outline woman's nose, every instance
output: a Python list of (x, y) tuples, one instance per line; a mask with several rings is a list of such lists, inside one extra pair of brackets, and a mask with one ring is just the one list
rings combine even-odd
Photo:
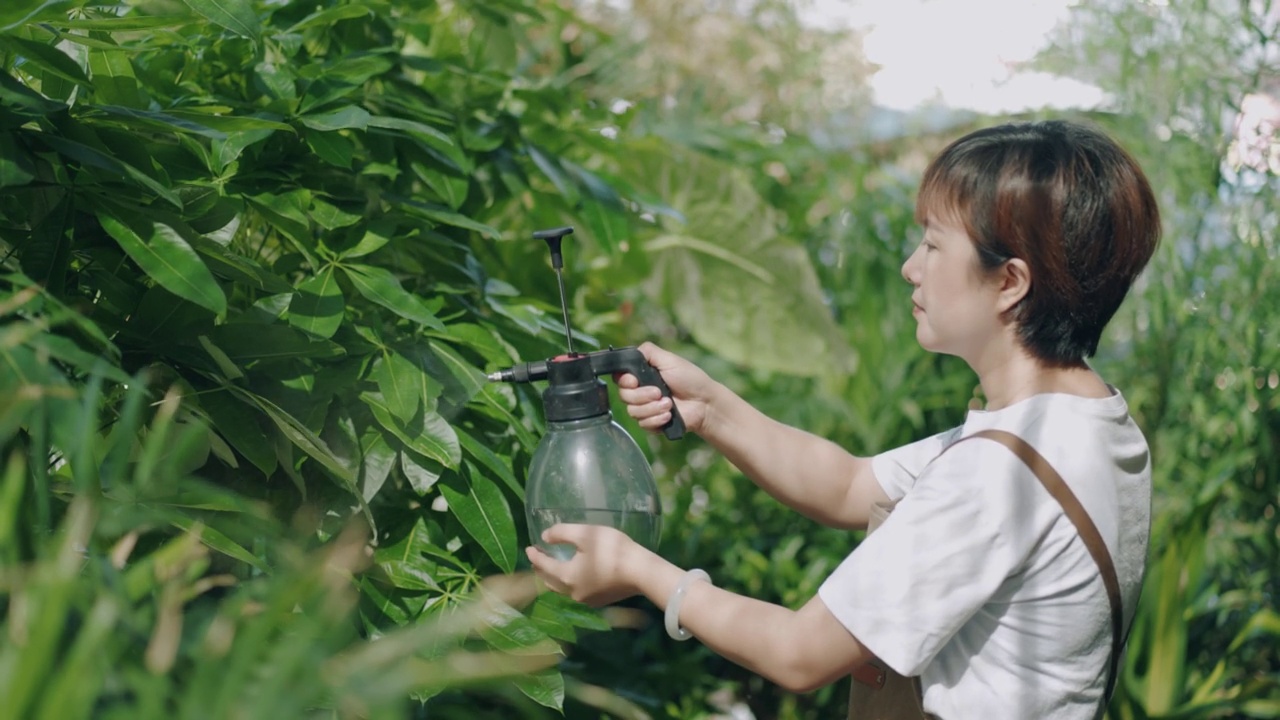
[(921, 249), (921, 245), (917, 247), (901, 266), (901, 276), (908, 282), (913, 285), (918, 285), (917, 276), (918, 278), (918, 266), (917, 257)]

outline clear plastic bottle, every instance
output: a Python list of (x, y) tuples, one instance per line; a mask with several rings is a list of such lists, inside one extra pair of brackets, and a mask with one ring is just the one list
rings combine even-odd
[(559, 422), (548, 422), (548, 431), (534, 451), (526, 491), (526, 510), (531, 538), (540, 549), (563, 561), (571, 558), (576, 550), (570, 545), (549, 545), (541, 540), (542, 532), (558, 522), (602, 525), (617, 528), (645, 547), (656, 550), (661, 533), (662, 519), (661, 503), (649, 463), (632, 437), (606, 412), (596, 416)]
[(530, 538), (542, 550), (564, 561), (573, 556), (573, 546), (543, 543), (541, 533), (556, 523), (579, 523), (617, 528), (642, 545), (656, 551), (662, 531), (662, 505), (648, 460), (629, 433), (613, 420), (603, 383), (594, 377), (586, 358), (550, 363), (550, 386), (543, 395), (547, 410), (547, 432), (535, 449), (525, 493), (525, 506)]

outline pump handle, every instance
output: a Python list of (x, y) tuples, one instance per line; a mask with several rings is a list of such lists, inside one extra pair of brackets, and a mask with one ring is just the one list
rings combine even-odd
[[(656, 368), (649, 364), (642, 353), (635, 347), (625, 347), (590, 354), (593, 371), (596, 375), (613, 374), (619, 372), (628, 372), (636, 376), (642, 386), (656, 386), (664, 397), (671, 397), (671, 391)], [(671, 418), (663, 427), (663, 433), (670, 440), (680, 439), (685, 433), (685, 425), (683, 419), (673, 401), (671, 408)]]
[[(671, 391), (656, 368), (650, 365), (637, 347), (623, 347), (597, 351), (575, 356), (589, 358), (593, 376), (612, 375), (619, 372), (628, 372), (636, 376), (642, 386), (657, 386), (664, 397), (671, 397)], [(489, 374), (488, 379), (494, 382), (517, 382), (522, 383), (546, 380), (548, 375), (548, 364), (557, 361), (553, 359), (527, 362)], [(673, 402), (671, 410), (671, 418), (663, 428), (664, 436), (671, 440), (680, 439), (685, 433), (686, 428), (682, 417)]]

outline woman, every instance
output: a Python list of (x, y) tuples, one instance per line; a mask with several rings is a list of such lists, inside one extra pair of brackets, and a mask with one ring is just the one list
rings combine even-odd
[[(1114, 562), (1127, 626), (1142, 582), (1149, 526), (1150, 462), (1147, 444), (1120, 394), (1087, 365), (1102, 332), (1158, 243), (1160, 219), (1151, 189), (1137, 164), (1105, 134), (1079, 124), (1055, 121), (980, 129), (952, 143), (931, 163), (922, 181), (915, 211), (925, 237), (901, 269), (910, 285), (917, 340), (927, 350), (961, 356), (978, 376), (987, 406), (970, 412), (962, 426), (875, 456), (860, 458), (823, 439), (773, 421), (682, 358), (646, 343), (641, 349), (666, 380), (685, 422), (763, 489), (803, 514), (833, 527), (862, 528), (876, 504), (897, 503), (885, 524), (856, 547), (804, 606), (795, 611), (731, 593), (682, 570), (609, 528), (564, 524), (547, 530), (547, 542), (574, 544), (579, 553), (564, 563), (529, 548), (532, 566), (552, 589), (598, 605), (639, 593), (663, 608), (677, 604), (678, 624), (720, 654), (794, 691), (804, 692), (834, 681), (874, 658), (904, 675), (920, 675), (924, 710), (940, 718), (1093, 718), (1104, 700), (1112, 643), (1110, 608), (1099, 572), (1074, 526), (1024, 462), (997, 442), (976, 440), (948, 446), (980, 430), (1006, 430), (1026, 440), (1062, 475), (1098, 529)], [(618, 378), (620, 395), (642, 427), (655, 430), (668, 420), (671, 401), (627, 375)]]

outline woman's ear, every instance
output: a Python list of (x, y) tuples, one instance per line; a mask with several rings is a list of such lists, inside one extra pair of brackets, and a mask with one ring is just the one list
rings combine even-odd
[(1011, 309), (1028, 294), (1031, 286), (1031, 276), (1029, 268), (1025, 261), (1019, 258), (1012, 258), (1004, 263), (999, 272), (1000, 285), (998, 290), (997, 303), (997, 312), (1004, 313)]

